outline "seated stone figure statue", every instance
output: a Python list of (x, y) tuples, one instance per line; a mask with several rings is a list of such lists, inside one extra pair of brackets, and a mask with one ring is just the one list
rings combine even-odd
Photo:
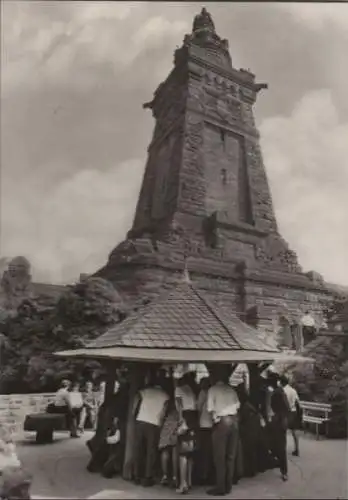
[(15, 445), (9, 433), (2, 429), (1, 428), (0, 439), (0, 498), (3, 500), (13, 500), (30, 499), (30, 488), (32, 480), (31, 474), (24, 470), (17, 456)]

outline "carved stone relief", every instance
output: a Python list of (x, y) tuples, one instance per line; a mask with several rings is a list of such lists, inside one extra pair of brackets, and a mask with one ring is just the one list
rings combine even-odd
[(237, 98), (238, 98), (238, 92), (239, 88), (238, 85), (223, 77), (211, 71), (206, 71), (204, 77), (205, 85), (209, 88), (215, 89), (218, 93), (223, 92), (226, 94), (229, 94)]
[(240, 122), (242, 121), (241, 106), (240, 102), (231, 96), (227, 94), (222, 93), (218, 93), (210, 89), (206, 88), (205, 105), (205, 110), (206, 114), (211, 116), (216, 119), (227, 123)]

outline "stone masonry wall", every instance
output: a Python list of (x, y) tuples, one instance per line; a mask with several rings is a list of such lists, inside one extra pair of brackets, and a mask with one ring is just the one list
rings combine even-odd
[(22, 439), (24, 435), (23, 426), (26, 414), (44, 412), (48, 404), (54, 400), (54, 394), (50, 393), (43, 393), (41, 394), (28, 394), (22, 395), (18, 394), (4, 395), (0, 395), (0, 426), (6, 428), (12, 432), (15, 439)]

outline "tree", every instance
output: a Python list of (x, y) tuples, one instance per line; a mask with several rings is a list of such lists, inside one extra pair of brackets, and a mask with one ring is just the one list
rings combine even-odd
[(86, 342), (97, 337), (112, 324), (123, 319), (126, 314), (125, 308), (122, 300), (112, 284), (100, 278), (89, 278), (66, 289), (57, 301), (47, 303), (47, 298), (38, 296), (24, 299), (18, 306), (14, 314), (10, 315), (2, 315), (1, 330), (6, 340), (3, 344), (2, 355), (2, 365), (0, 383), (3, 392), (11, 393), (26, 392), (51, 391), (56, 389), (57, 379), (72, 375), (79, 376), (96, 371), (103, 372), (102, 367), (94, 361), (73, 361), (60, 359), (53, 357), (52, 353), (56, 351), (82, 347)]
[(346, 404), (348, 392), (348, 371), (347, 350), (348, 334), (344, 337), (319, 336), (305, 347), (304, 354), (314, 359), (316, 363), (309, 365), (298, 365), (293, 372), (293, 380), (301, 398), (313, 401), (328, 403), (332, 405), (333, 411), (330, 428), (333, 429), (337, 437), (342, 437), (346, 435), (347, 429), (347, 423)]

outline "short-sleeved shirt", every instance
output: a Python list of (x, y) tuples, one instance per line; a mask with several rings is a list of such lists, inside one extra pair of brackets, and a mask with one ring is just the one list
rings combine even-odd
[(149, 387), (140, 391), (141, 401), (138, 414), (136, 420), (140, 422), (144, 422), (159, 426), (161, 422), (161, 418), (163, 414), (165, 404), (169, 397), (165, 391), (159, 387)]
[(190, 410), (196, 410), (197, 408), (197, 402), (196, 397), (193, 391), (189, 385), (186, 385), (182, 386), (176, 387), (175, 392), (175, 398), (180, 398), (180, 399), (182, 403), (182, 409), (183, 411)]
[(207, 408), (208, 412), (212, 414), (213, 417), (216, 422), (222, 417), (230, 415), (236, 415), (240, 405), (239, 399), (237, 393), (230, 385), (220, 382), (208, 389), (207, 404)]
[(68, 396), (70, 405), (72, 408), (79, 408), (83, 406), (83, 400), (81, 392), (77, 391), (70, 391), (72, 392), (68, 392)]
[(287, 397), (290, 409), (292, 412), (296, 411), (296, 404), (299, 400), (299, 397), (297, 392), (293, 387), (288, 384), (287, 385), (283, 387), (283, 389)]

